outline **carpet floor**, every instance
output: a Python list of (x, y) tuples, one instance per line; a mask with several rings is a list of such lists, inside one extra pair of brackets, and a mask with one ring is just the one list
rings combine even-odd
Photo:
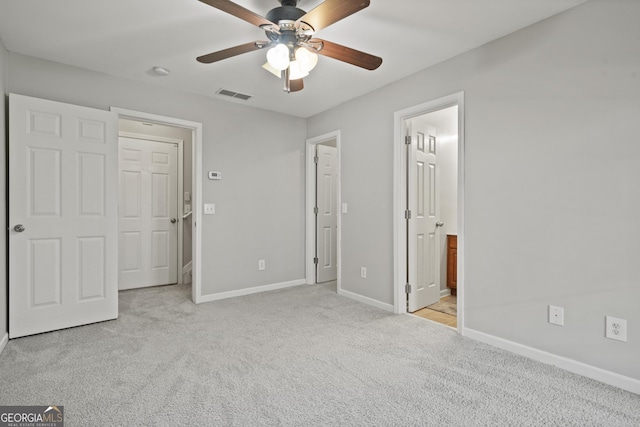
[(120, 292), (120, 319), (10, 341), (0, 356), (0, 405), (64, 405), (65, 426), (327, 426), (640, 426), (640, 396), (461, 337), (453, 330), (410, 315), (394, 315), (340, 296), (325, 286), (303, 286), (198, 305), (191, 304), (187, 285)]

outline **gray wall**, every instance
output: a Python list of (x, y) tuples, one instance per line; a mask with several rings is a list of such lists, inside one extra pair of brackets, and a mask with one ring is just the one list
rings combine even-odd
[(6, 80), (7, 76), (7, 52), (0, 39), (0, 93), (2, 97), (0, 104), (0, 148), (0, 183), (0, 192), (4, 201), (3, 208), (0, 209), (0, 237), (0, 283), (0, 341), (8, 331), (7, 293), (8, 295), (7, 282), (7, 266), (6, 237), (7, 229), (5, 226), (7, 220), (6, 215), (7, 198), (6, 187), (6, 142), (5, 95), (8, 93)]
[[(309, 137), (340, 129), (342, 138), (342, 194), (350, 209), (342, 220), (343, 289), (392, 305), (393, 301), (392, 179), (393, 173), (393, 112), (464, 90), (466, 107), (465, 252), (465, 327), (635, 378), (640, 380), (640, 262), (640, 193), (637, 188), (640, 181), (640, 25), (640, 2), (632, 0), (594, 0), (314, 117), (308, 120)], [(604, 315), (628, 319), (628, 343), (622, 343), (604, 338)], [(548, 304), (565, 307), (565, 327), (547, 324)], [(369, 266), (368, 280), (359, 279), (359, 266)]]
[[(203, 123), (203, 175), (209, 170), (223, 171), (223, 181), (210, 181), (204, 176), (199, 178), (203, 186), (203, 201), (216, 203), (216, 215), (204, 216), (202, 227), (202, 290), (204, 295), (296, 280), (304, 278), (304, 151), (306, 132), (306, 120), (231, 103), (165, 89), (10, 52), (8, 81), (10, 92), (107, 110), (112, 106), (178, 118)], [(258, 271), (258, 259), (266, 259), (267, 271)]]

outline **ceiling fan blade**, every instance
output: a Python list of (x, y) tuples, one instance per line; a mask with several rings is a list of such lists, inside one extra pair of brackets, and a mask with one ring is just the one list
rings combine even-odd
[(264, 41), (257, 41), (240, 45), (223, 50), (215, 52), (205, 55), (196, 58), (199, 62), (208, 64), (242, 54), (262, 49), (270, 45), (270, 42)]
[(271, 26), (278, 29), (278, 25), (255, 13), (229, 0), (199, 0), (202, 2), (232, 15), (249, 23), (258, 27), (265, 26)]
[(302, 79), (290, 80), (290, 92), (296, 92), (302, 90), (304, 87), (303, 79), (301, 78)]
[(303, 22), (311, 26), (315, 32), (316, 32), (352, 14), (369, 6), (371, 0), (326, 0), (315, 8), (297, 20), (296, 24)]
[(312, 39), (309, 43), (322, 43), (322, 48), (318, 51), (316, 51), (317, 54), (329, 57), (369, 70), (376, 70), (382, 63), (382, 58), (359, 51), (345, 46), (319, 39)]

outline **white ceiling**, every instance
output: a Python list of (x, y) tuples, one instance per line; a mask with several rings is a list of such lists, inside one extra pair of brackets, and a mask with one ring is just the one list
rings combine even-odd
[[(368, 71), (322, 56), (318, 65), (305, 80), (305, 90), (290, 94), (283, 93), (281, 81), (261, 68), (265, 60), (265, 51), (252, 52), (212, 64), (201, 64), (194, 59), (198, 56), (256, 40), (265, 40), (264, 32), (248, 23), (195, 0), (0, 0), (0, 37), (9, 51), (37, 57), (152, 84), (218, 98), (215, 92), (221, 88), (254, 96), (248, 101), (231, 101), (301, 117), (308, 117), (359, 96), (428, 67), (582, 3), (587, 0), (372, 0), (369, 7), (317, 33), (317, 37), (382, 57), (384, 62), (376, 71)], [(272, 8), (280, 6), (277, 0), (235, 0), (238, 4), (263, 16)], [(299, 0), (298, 7), (308, 12), (323, 0)], [(152, 66), (163, 66), (171, 71), (170, 76), (160, 77), (151, 72)]]

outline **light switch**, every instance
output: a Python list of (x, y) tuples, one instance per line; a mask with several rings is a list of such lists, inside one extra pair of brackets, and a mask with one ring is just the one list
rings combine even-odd
[(210, 215), (215, 214), (215, 204), (211, 204), (204, 204), (204, 214), (206, 215)]
[(342, 203), (342, 208), (341, 212), (344, 214), (348, 213), (348, 208), (347, 203)]

